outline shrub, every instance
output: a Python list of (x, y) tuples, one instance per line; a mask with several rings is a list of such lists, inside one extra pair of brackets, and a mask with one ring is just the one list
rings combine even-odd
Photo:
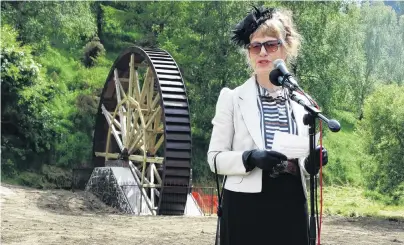
[(381, 86), (372, 94), (366, 99), (364, 107), (364, 118), (360, 123), (358, 132), (363, 139), (365, 144), (365, 151), (372, 156), (373, 160), (368, 162), (366, 166), (363, 166), (368, 189), (384, 194), (392, 198), (392, 202), (399, 203), (403, 201), (404, 197), (404, 115), (404, 87), (396, 85), (390, 85), (386, 86)]
[(94, 37), (89, 43), (88, 42), (84, 48), (84, 51), (83, 62), (86, 67), (90, 67), (94, 66), (97, 58), (105, 54), (105, 49), (103, 45), (98, 37)]

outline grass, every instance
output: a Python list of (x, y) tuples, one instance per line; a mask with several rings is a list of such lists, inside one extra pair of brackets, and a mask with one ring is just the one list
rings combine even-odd
[(37, 173), (25, 171), (24, 172), (20, 172), (15, 176), (11, 178), (6, 176), (2, 176), (1, 182), (3, 183), (20, 186), (27, 186), (40, 189), (43, 189), (46, 184), (46, 183), (43, 182), (43, 176)]
[(365, 197), (365, 190), (357, 187), (343, 186), (328, 186), (323, 188), (323, 213), (326, 215), (338, 215), (348, 217), (366, 217), (389, 218), (404, 220), (404, 205), (399, 206), (387, 205), (381, 202), (375, 201)]
[(329, 154), (329, 161), (323, 170), (326, 186), (323, 191), (324, 200), (323, 213), (331, 215), (339, 215), (349, 217), (360, 217), (367, 216), (383, 218), (398, 218), (404, 220), (404, 205), (398, 206), (388, 205), (382, 200), (376, 200), (371, 198), (368, 191), (365, 188), (365, 181), (362, 168), (367, 166), (367, 162), (371, 161), (370, 156), (364, 153), (362, 140), (355, 132), (355, 127), (357, 120), (353, 112), (341, 111), (337, 110), (332, 113), (335, 119), (339, 121), (341, 125), (341, 131), (337, 133), (331, 133), (328, 129), (324, 129), (325, 135), (323, 139), (323, 143)]
[(331, 132), (326, 128), (323, 129), (325, 133), (323, 140), (323, 144), (328, 151), (329, 159), (328, 165), (324, 169), (324, 179), (328, 185), (345, 185), (362, 186), (364, 182), (361, 167), (370, 158), (363, 151), (362, 145), (363, 145), (362, 141), (355, 133), (355, 125), (357, 120), (353, 113), (344, 111), (334, 111), (333, 114), (335, 119), (337, 119), (341, 124), (341, 130), (336, 133)]
[(95, 66), (87, 69), (80, 61), (82, 55), (78, 50), (72, 54), (64, 50), (48, 48), (47, 52), (41, 55), (40, 60), (41, 64), (47, 68), (48, 76), (57, 78), (55, 82), (65, 84), (71, 91), (76, 89), (81, 90), (88, 87), (102, 88), (113, 63), (114, 62), (107, 57), (100, 57)]

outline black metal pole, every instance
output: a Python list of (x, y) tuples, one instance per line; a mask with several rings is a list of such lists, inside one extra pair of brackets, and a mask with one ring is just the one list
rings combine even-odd
[(315, 137), (315, 116), (310, 113), (304, 116), (303, 121), (304, 119), (304, 124), (309, 125), (309, 141), (310, 147), (309, 158), (309, 167), (311, 171), (310, 178), (310, 210), (309, 233), (309, 245), (315, 245), (316, 241), (316, 232), (315, 211), (315, 207), (314, 209), (315, 201), (314, 192), (316, 187), (315, 184), (315, 177), (313, 173), (315, 173), (315, 150), (316, 146)]
[(332, 132), (338, 132), (340, 129), (340, 125), (338, 121), (334, 120), (330, 120), (320, 113), (322, 112), (311, 105), (307, 105), (302, 99), (297, 98), (295, 94), (292, 94), (290, 98), (305, 108), (308, 113), (304, 116), (303, 121), (305, 125), (309, 125), (309, 138), (310, 150), (308, 160), (309, 160), (310, 178), (310, 208), (309, 231), (309, 245), (315, 245), (316, 241), (316, 230), (315, 205), (316, 200), (314, 195), (316, 186), (315, 183), (315, 177), (314, 173), (316, 172), (315, 160), (315, 152), (316, 146), (315, 137), (316, 125), (315, 121), (317, 117), (318, 118), (326, 123)]

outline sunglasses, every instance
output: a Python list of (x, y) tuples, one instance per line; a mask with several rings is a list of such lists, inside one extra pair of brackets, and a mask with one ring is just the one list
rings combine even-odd
[(247, 45), (247, 50), (248, 48), (250, 52), (254, 54), (259, 54), (261, 51), (263, 45), (267, 53), (274, 52), (275, 52), (279, 49), (278, 48), (282, 43), (282, 41), (280, 40), (271, 40), (262, 43), (256, 42), (251, 43)]

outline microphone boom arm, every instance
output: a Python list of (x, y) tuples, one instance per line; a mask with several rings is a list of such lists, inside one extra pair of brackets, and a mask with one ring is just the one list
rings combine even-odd
[(322, 114), (320, 110), (311, 105), (307, 105), (302, 99), (297, 98), (296, 94), (294, 94), (291, 90), (291, 94), (290, 99), (294, 101), (304, 107), (306, 111), (308, 111), (310, 114), (311, 115), (318, 118), (327, 124), (329, 129), (333, 132), (337, 132), (339, 131), (341, 127), (339, 122), (334, 119), (329, 119)]

